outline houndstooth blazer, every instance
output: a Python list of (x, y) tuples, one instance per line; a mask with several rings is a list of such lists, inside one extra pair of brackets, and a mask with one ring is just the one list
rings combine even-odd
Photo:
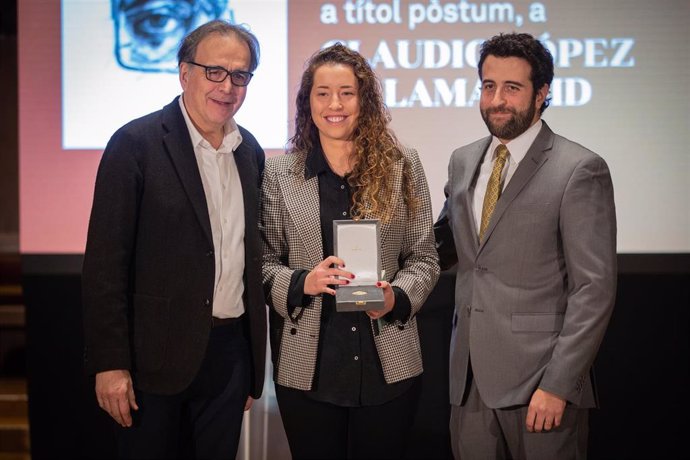
[[(261, 193), (261, 226), (263, 241), (263, 280), (267, 301), (271, 310), (271, 344), (274, 367), (274, 381), (281, 385), (302, 390), (311, 390), (318, 351), (322, 298), (316, 295), (305, 308), (298, 306), (290, 317), (288, 313), (287, 297), (292, 273), (298, 269), (310, 270), (323, 260), (323, 246), (320, 228), (319, 195), (318, 176), (305, 180), (305, 154), (286, 154), (267, 159)], [(435, 285), (439, 275), (438, 258), (434, 241), (431, 201), (423, 168), (415, 150), (403, 149), (403, 156), (389, 172), (395, 177), (393, 200), (396, 204), (392, 222), (380, 224), (382, 266), (387, 281), (403, 290), (409, 298), (412, 308), (409, 320), (405, 323), (382, 323), (378, 334), (373, 335), (386, 382), (393, 383), (421, 374), (423, 368), (416, 320), (415, 316)], [(414, 217), (409, 216), (402, 195), (402, 174), (404, 161), (408, 161), (411, 167), (415, 197), (418, 201), (418, 208)]]

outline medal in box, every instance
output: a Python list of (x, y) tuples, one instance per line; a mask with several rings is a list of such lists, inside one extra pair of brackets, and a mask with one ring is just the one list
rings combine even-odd
[(338, 285), (336, 289), (336, 310), (341, 312), (350, 311), (383, 310), (384, 306), (383, 290), (376, 286), (381, 270), (381, 264), (379, 250), (380, 245), (379, 226), (379, 221), (375, 219), (362, 219), (358, 220), (333, 220), (334, 242), (334, 254), (345, 262), (345, 269), (356, 276), (348, 285)]

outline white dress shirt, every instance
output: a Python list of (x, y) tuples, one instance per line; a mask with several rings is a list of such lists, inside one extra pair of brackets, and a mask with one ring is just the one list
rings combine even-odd
[(215, 267), (214, 293), (212, 311), (214, 317), (223, 318), (238, 317), (243, 314), (245, 309), (243, 304), (245, 256), (244, 240), (245, 226), (243, 194), (239, 175), (233, 153), (243, 140), (236, 124), (232, 118), (224, 126), (224, 136), (222, 144), (216, 149), (201, 135), (192, 122), (184, 105), (183, 97), (179, 97), (179, 102), (191, 139), (205, 194), (211, 226), (214, 247)]
[[(542, 126), (542, 122), (540, 118), (536, 123), (519, 136), (505, 144), (510, 153), (502, 172), (502, 179), (501, 191), (503, 191), (512, 177), (520, 162), (524, 157), (537, 136)], [(477, 234), (479, 234), (482, 213), (483, 203), (489, 178), (491, 174), (496, 157), (495, 152), (496, 147), (502, 142), (494, 136), (485, 154), (480, 167), (480, 171), (475, 185), (473, 199), (473, 212)]]

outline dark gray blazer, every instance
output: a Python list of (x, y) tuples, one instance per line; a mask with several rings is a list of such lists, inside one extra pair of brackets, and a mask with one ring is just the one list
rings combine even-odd
[(473, 188), (481, 161), (491, 141), (488, 137), (456, 150), (451, 157), (446, 192), (447, 200), (435, 230), (443, 268), (457, 261), (454, 326), (451, 347), (450, 372), (450, 395), (452, 404), (460, 404), (465, 388), (470, 357), (475, 380), (483, 400), (492, 409), (529, 403), (532, 393), (538, 388), (554, 393), (581, 407), (591, 407), (596, 404), (590, 370), (613, 309), (616, 289), (616, 223), (612, 181), (605, 161), (593, 152), (556, 134), (544, 123), (537, 137), (500, 197), (483, 242), (479, 243), (472, 210)]
[[(86, 370), (90, 373), (114, 369), (130, 369), (138, 389), (153, 393), (174, 394), (186, 388), (200, 368), (212, 325), (212, 306), (215, 268), (211, 228), (204, 191), (188, 130), (177, 98), (161, 110), (129, 123), (113, 134), (105, 150), (98, 170), (82, 275)], [(266, 341), (266, 311), (261, 282), (261, 246), (258, 229), (259, 191), (265, 158), (263, 150), (249, 132), (240, 127), (243, 141), (234, 154), (242, 185), (245, 214), (245, 324), (250, 340), (253, 370), (250, 394), (255, 398), (261, 395), (263, 385)]]

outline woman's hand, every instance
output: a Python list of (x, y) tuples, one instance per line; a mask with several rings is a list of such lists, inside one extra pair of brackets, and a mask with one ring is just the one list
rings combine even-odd
[(392, 310), (395, 304), (395, 298), (393, 290), (391, 285), (386, 281), (378, 281), (376, 286), (383, 289), (384, 295), (384, 309), (380, 310), (370, 310), (365, 313), (373, 320), (376, 320), (382, 317), (388, 313)]
[[(316, 266), (307, 274), (304, 284), (304, 293), (312, 296), (324, 293), (330, 294), (335, 296), (335, 290), (328, 285), (348, 285), (350, 279), (354, 279), (354, 274), (344, 270), (345, 264), (343, 260), (335, 256), (329, 256)], [(330, 267), (334, 264), (336, 268)], [(339, 276), (345, 278), (336, 278)]]

